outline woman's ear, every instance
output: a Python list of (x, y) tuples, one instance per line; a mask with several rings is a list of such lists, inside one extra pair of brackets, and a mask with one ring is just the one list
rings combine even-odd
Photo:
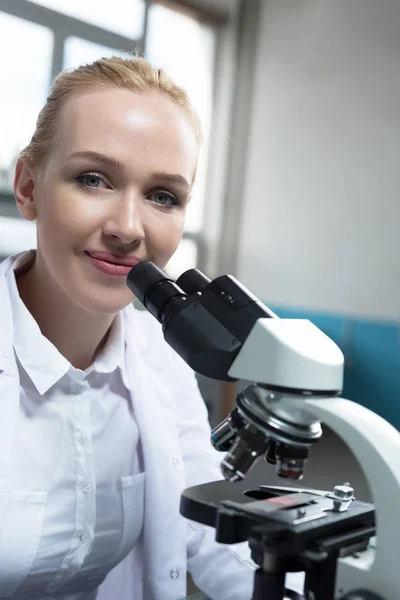
[(19, 158), (16, 165), (14, 183), (14, 193), (18, 210), (23, 218), (30, 221), (34, 221), (37, 216), (35, 198), (35, 180), (33, 167), (25, 160)]

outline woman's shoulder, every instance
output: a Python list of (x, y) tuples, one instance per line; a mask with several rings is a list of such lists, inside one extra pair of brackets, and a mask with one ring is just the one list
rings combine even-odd
[(173, 367), (174, 371), (179, 368), (180, 374), (193, 375), (193, 371), (183, 360), (171, 346), (165, 341), (161, 324), (146, 310), (139, 309), (132, 305), (124, 310), (125, 321), (124, 325), (128, 342), (133, 344), (137, 347), (141, 354), (151, 356), (152, 365), (158, 365), (160, 370)]

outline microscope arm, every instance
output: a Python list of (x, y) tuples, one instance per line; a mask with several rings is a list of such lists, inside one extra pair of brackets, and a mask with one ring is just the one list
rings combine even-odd
[(378, 542), (373, 564), (368, 564), (368, 554), (357, 559), (349, 557), (339, 560), (336, 592), (338, 599), (349, 591), (357, 588), (370, 590), (386, 600), (398, 600), (400, 592), (400, 567), (399, 556), (400, 528), (399, 509), (400, 487), (400, 433), (386, 421), (371, 411), (354, 402), (339, 397), (329, 399), (306, 399), (304, 405), (318, 419), (327, 425), (342, 438), (352, 451), (363, 470), (373, 495), (373, 499), (376, 509), (377, 538)]

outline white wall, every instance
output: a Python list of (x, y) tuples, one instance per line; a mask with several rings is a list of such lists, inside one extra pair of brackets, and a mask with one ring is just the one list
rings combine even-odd
[(264, 0), (256, 75), (256, 84), (252, 117), (237, 275), (260, 298), (271, 303), (358, 316), (400, 320), (400, 1), (393, 0)]

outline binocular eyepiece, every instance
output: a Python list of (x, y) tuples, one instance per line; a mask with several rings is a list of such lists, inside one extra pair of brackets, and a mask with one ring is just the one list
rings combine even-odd
[(176, 282), (166, 276), (164, 272), (151, 262), (147, 261), (143, 261), (135, 266), (128, 275), (127, 282), (128, 286), (138, 299), (144, 306), (160, 323), (164, 322), (169, 312), (175, 312), (174, 309), (182, 303), (186, 301), (189, 295), (195, 294), (200, 292), (209, 284), (211, 280), (198, 270), (194, 269), (189, 270), (180, 276)]

